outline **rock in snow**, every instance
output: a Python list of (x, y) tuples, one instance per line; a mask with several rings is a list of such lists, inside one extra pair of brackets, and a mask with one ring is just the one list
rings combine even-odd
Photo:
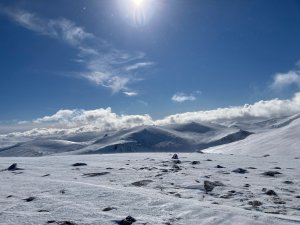
[(224, 184), (218, 181), (213, 182), (206, 180), (204, 182), (204, 188), (206, 192), (210, 192), (217, 186), (224, 186)]

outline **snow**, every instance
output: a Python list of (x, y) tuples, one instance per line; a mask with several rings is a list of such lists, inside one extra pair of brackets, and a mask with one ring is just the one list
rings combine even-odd
[[(0, 144), (0, 184), (0, 225), (24, 224), (28, 225), (45, 224), (62, 224), (61, 221), (69, 221), (79, 225), (113, 225), (130, 215), (136, 219), (133, 225), (143, 224), (156, 225), (174, 225), (255, 224), (300, 224), (300, 150), (300, 119), (298, 115), (292, 117), (272, 119), (267, 121), (251, 121), (232, 123), (228, 126), (209, 123), (202, 124), (194, 123), (159, 126), (141, 126), (108, 133), (95, 132), (72, 135), (15, 138), (17, 137), (1, 136)], [(204, 181), (217, 182), (224, 185), (215, 186), (211, 192), (205, 188)], [(6, 170), (12, 163), (17, 163), (20, 170)], [(267, 171), (280, 172), (274, 176), (263, 175)], [(192, 151), (212, 146), (201, 154)], [(179, 161), (171, 158), (175, 151), (179, 156)], [(247, 173), (236, 173), (238, 168), (245, 169)], [(73, 166), (74, 163), (87, 163), (80, 166)], [(28, 201), (24, 200), (30, 197), (35, 197)], [(29, 157), (45, 155), (41, 157)]]
[(17, 142), (15, 138), (11, 145), (0, 147), (0, 156), (41, 156), (57, 154), (67, 155), (70, 154), (87, 154), (110, 153), (139, 152), (171, 152), (178, 151), (193, 152), (200, 149), (204, 149), (208, 147), (224, 144), (243, 139), (250, 135), (251, 133), (235, 127), (228, 127), (216, 124), (200, 124), (192, 122), (193, 123), (175, 125), (161, 126), (141, 126), (108, 133), (85, 133), (69, 136), (71, 135), (43, 137), (32, 138), (28, 140)]
[[(0, 181), (1, 185), (0, 198), (1, 205), (0, 216), (0, 224), (46, 224), (49, 220), (62, 221), (72, 221), (78, 224), (117, 224), (113, 221), (122, 219), (129, 215), (137, 219), (137, 224), (217, 224), (300, 224), (299, 200), (295, 197), (299, 192), (299, 160), (292, 157), (256, 157), (214, 154), (180, 153), (178, 158), (182, 161), (178, 166), (182, 169), (176, 172), (170, 170), (174, 167), (169, 153), (132, 153), (130, 154), (115, 154), (95, 155), (63, 156), (0, 158), (0, 165), (3, 169), (15, 162), (24, 170), (0, 172)], [(203, 187), (203, 180), (217, 181), (222, 182), (225, 186), (217, 187), (210, 193), (206, 194)], [(281, 167), (282, 176), (277, 177), (264, 177), (261, 173), (276, 166)], [(263, 193), (262, 188), (273, 189), (286, 204), (276, 204), (274, 198)], [(238, 167), (246, 168), (251, 166), (258, 168), (250, 170), (248, 174), (238, 174), (230, 172)], [(142, 180), (149, 180), (154, 181), (145, 186), (138, 187), (131, 184)], [(105, 171), (110, 173), (96, 177), (81, 176), (84, 174)], [(262, 201), (263, 205), (256, 208), (247, 203), (254, 200)], [(77, 162), (85, 162), (88, 166), (74, 167), (70, 165)], [(107, 212), (101, 211), (108, 206), (117, 208)], [(236, 193), (228, 198), (224, 197), (233, 189)], [(37, 198), (30, 202), (22, 200), (29, 197)], [(201, 164), (195, 165), (190, 163), (195, 160), (199, 160)], [(294, 184), (283, 184), (285, 180), (293, 181)], [(214, 167), (219, 164), (225, 167), (220, 169)], [(243, 187), (246, 183), (251, 184), (249, 188)], [(169, 172), (161, 172), (165, 168)], [(43, 177), (46, 173), (51, 175)]]
[(300, 118), (297, 118), (292, 121), (288, 120), (283, 123), (276, 123), (276, 125), (272, 127), (277, 129), (270, 129), (266, 131), (254, 134), (243, 140), (231, 143), (227, 145), (220, 146), (207, 149), (206, 152), (216, 153), (237, 154), (255, 155), (258, 156), (267, 154), (274, 155), (279, 155), (283, 156), (287, 155), (294, 156), (300, 156), (300, 150), (299, 148), (300, 144)]

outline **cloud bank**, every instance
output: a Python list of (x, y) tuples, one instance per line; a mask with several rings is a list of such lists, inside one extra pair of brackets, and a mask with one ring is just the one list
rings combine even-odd
[(32, 121), (22, 122), (19, 126), (27, 125), (25, 127), (40, 127), (24, 132), (19, 132), (11, 133), (10, 136), (34, 136), (54, 134), (62, 134), (77, 133), (90, 131), (107, 132), (105, 131), (117, 130), (142, 125), (164, 125), (174, 123), (185, 123), (193, 121), (198, 122), (215, 122), (220, 123), (228, 121), (248, 121), (252, 119), (267, 119), (286, 116), (289, 116), (300, 113), (300, 92), (298, 92), (290, 99), (275, 99), (264, 101), (259, 101), (252, 104), (246, 104), (242, 106), (229, 107), (225, 108), (220, 108), (213, 110), (189, 112), (171, 115), (159, 120), (154, 120), (149, 114), (139, 115), (119, 115), (111, 111), (111, 108), (90, 110), (75, 109), (73, 110), (64, 109), (59, 111), (52, 115), (36, 119)]

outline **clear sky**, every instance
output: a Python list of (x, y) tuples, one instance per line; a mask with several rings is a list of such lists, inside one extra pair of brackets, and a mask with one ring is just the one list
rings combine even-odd
[(209, 109), (253, 103), (261, 99), (290, 98), (300, 87), (300, 0), (230, 0), (226, 1), (214, 0), (55, 0), (34, 1), (0, 0), (0, 121), (29, 120), (47, 115), (51, 115), (61, 109), (83, 109), (87, 110), (111, 107), (113, 111), (119, 114), (148, 114), (155, 118), (160, 118), (175, 113)]

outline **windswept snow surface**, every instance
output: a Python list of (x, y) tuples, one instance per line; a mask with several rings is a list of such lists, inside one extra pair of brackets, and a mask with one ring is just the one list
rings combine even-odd
[(295, 117), (295, 118), (278, 121), (271, 125), (272, 129), (254, 134), (243, 140), (239, 141), (226, 145), (215, 147), (210, 148), (205, 151), (207, 152), (216, 153), (239, 154), (254, 155), (258, 156), (267, 154), (274, 155), (279, 155), (283, 156), (288, 155), (292, 156), (296, 155), (300, 153), (300, 117)]
[[(172, 153), (126, 153), (118, 154), (60, 156), (0, 158), (0, 169), (4, 169), (13, 163), (17, 163), (22, 170), (0, 172), (0, 225), (15, 225), (60, 224), (61, 221), (69, 221), (79, 225), (113, 225), (129, 215), (136, 219), (135, 225), (141, 224), (158, 225), (200, 225), (228, 225), (245, 224), (254, 225), (271, 224), (275, 225), (288, 224), (300, 224), (300, 203), (299, 199), (300, 189), (299, 158), (295, 156), (275, 157), (277, 156), (261, 157), (214, 154), (184, 153), (178, 153), (181, 162), (171, 159)], [(218, 186), (206, 194), (203, 184), (205, 180), (222, 182), (225, 186)], [(261, 174), (270, 170), (276, 170), (282, 173), (273, 177), (265, 176)], [(245, 168), (249, 173), (243, 174), (231, 172), (238, 168)], [(77, 162), (86, 163), (86, 166), (76, 167), (70, 165)], [(277, 196), (265, 194), (270, 189), (275, 192)], [(112, 207), (110, 211), (102, 211), (108, 207)], [(26, 201), (30, 197), (35, 197)]]

